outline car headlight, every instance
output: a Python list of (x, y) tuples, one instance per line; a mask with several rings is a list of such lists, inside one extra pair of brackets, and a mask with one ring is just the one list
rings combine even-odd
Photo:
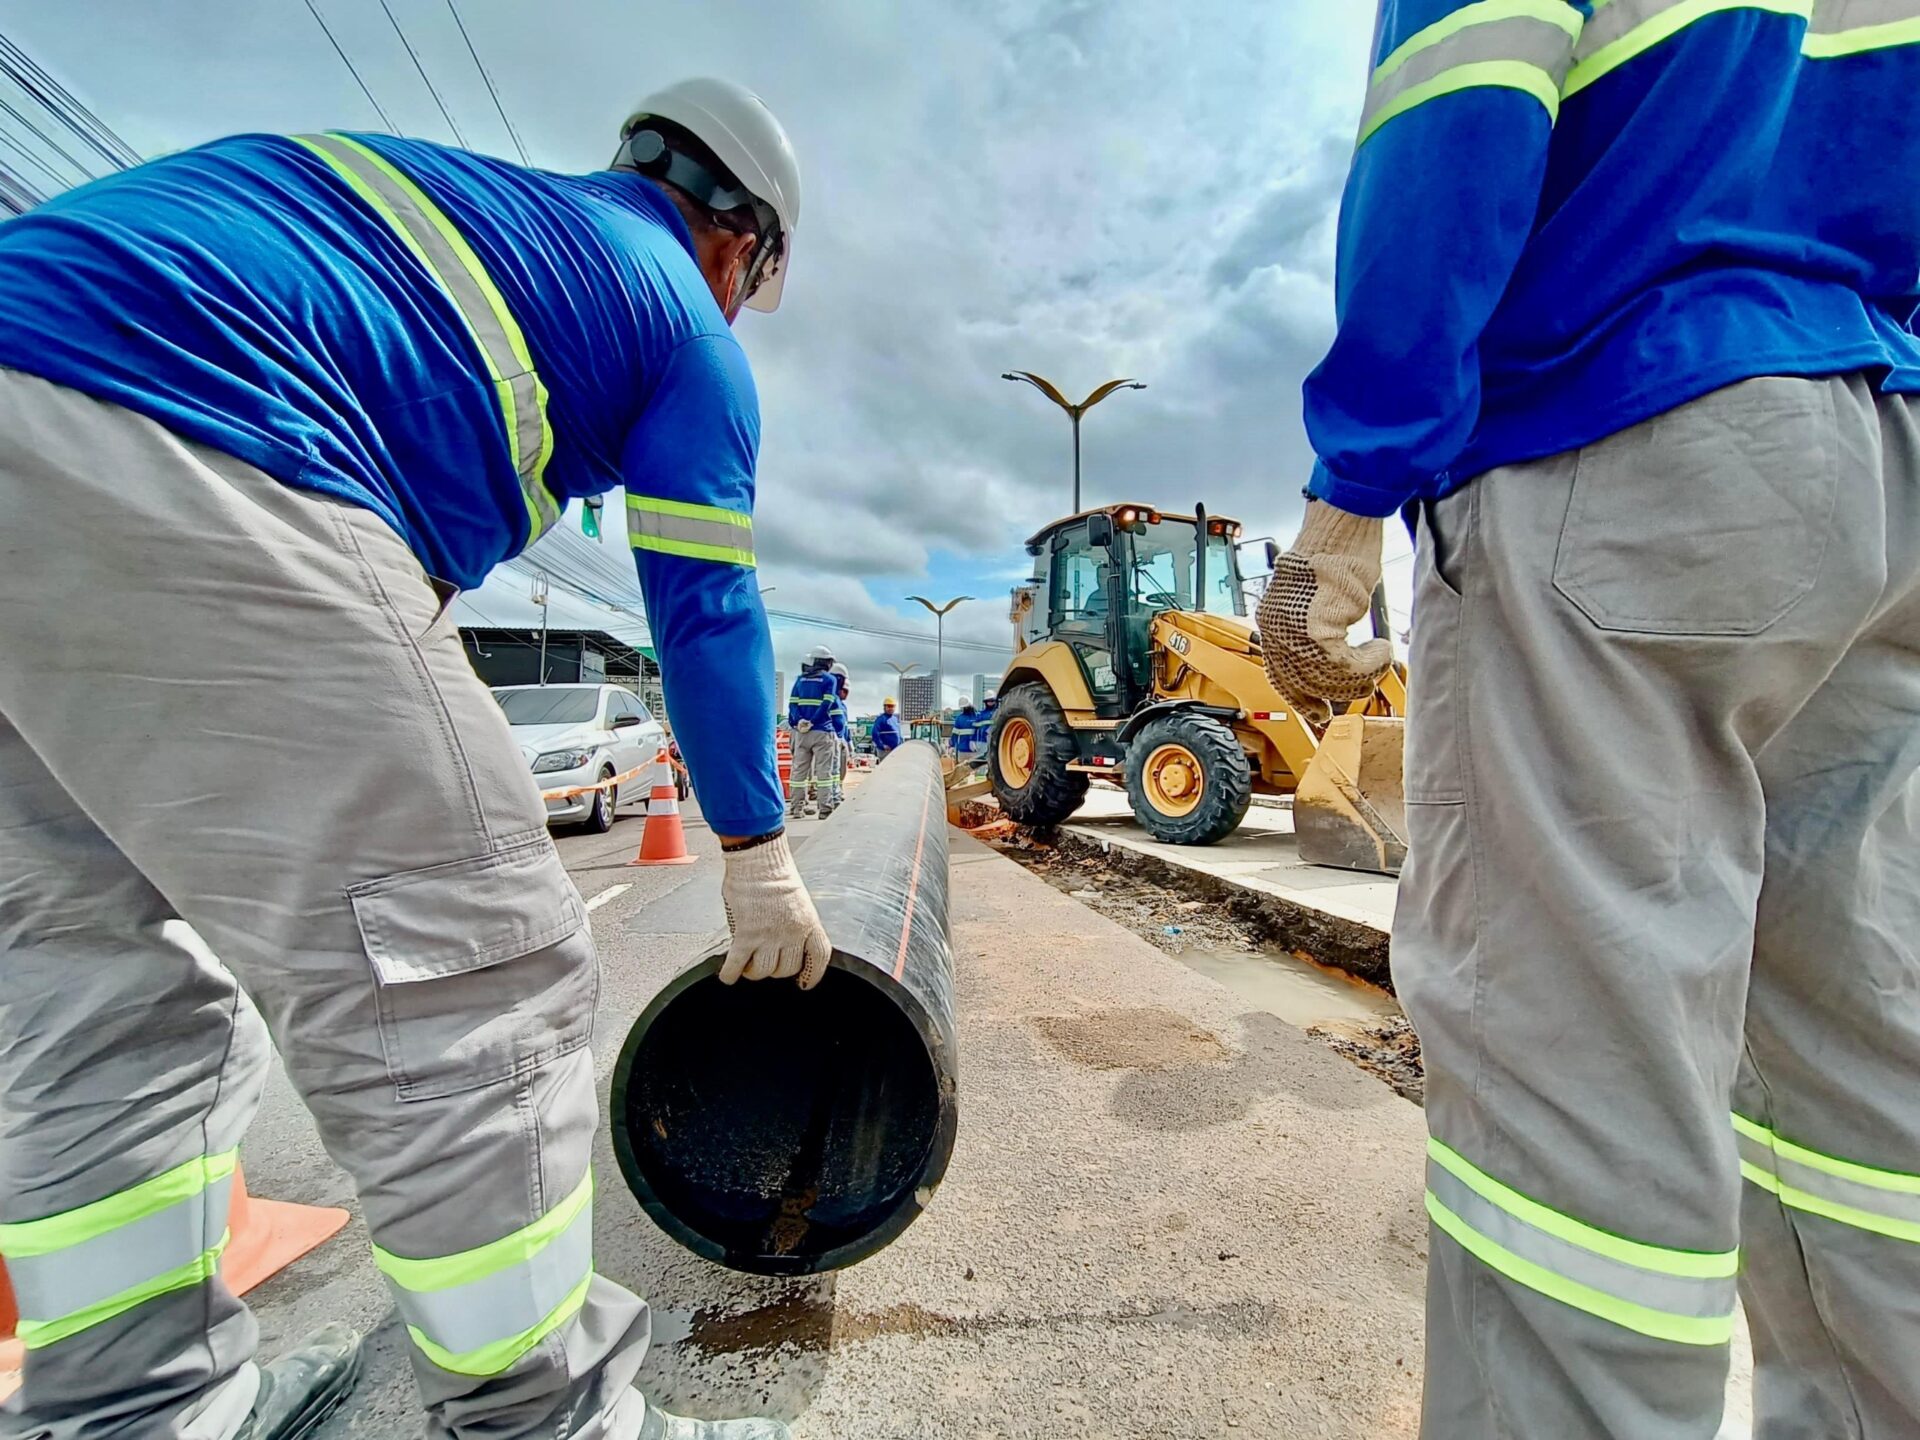
[(532, 772), (536, 774), (570, 770), (585, 766), (592, 757), (593, 751), (589, 749), (568, 749), (541, 754), (533, 761)]

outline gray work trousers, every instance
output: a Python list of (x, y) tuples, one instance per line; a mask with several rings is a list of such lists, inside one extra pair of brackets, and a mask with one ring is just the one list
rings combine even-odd
[(816, 727), (794, 733), (789, 814), (797, 815), (808, 801), (817, 801), (826, 811), (832, 808), (832, 786), (837, 773), (838, 740), (831, 731)]
[(1920, 406), (1846, 378), (1753, 380), (1714, 393), (1579, 451), (1495, 470), (1426, 510), (1418, 550), (1406, 784), (1412, 843), (1395, 916), (1393, 969), (1428, 1067), (1430, 1257), (1425, 1440), (1711, 1440), (1721, 1417), (1736, 1269), (1756, 1351), (1756, 1440), (1902, 1440), (1920, 1433)]
[(224, 1228), (230, 1162), (260, 1095), (271, 1036), (333, 1159), (350, 1174), (404, 1320), (431, 1435), (631, 1437), (642, 1420), (630, 1383), (649, 1337), (647, 1307), (591, 1270), (591, 1204), (582, 1205), (597, 1114), (589, 1040), (599, 977), (582, 905), (547, 835), (535, 787), (498, 707), (471, 669), (445, 605), (399, 538), (370, 512), (288, 487), (129, 412), (16, 372), (0, 371), (0, 1202), (0, 1247), (34, 1333), (21, 1394), (0, 1417), (0, 1435), (52, 1440), (233, 1436), (256, 1393), (255, 1322), (210, 1269)]

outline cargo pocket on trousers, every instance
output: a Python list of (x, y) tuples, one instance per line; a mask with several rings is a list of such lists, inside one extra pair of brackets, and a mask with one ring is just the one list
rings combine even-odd
[(1838, 488), (1838, 438), (1831, 390), (1825, 381), (1764, 377), (1724, 388), (1581, 449), (1554, 565), (1553, 586), (1601, 629), (1646, 635), (1747, 636), (1759, 634), (1777, 622), (1815, 586), (1824, 559)]
[(398, 1097), (404, 1101), (431, 1099), (508, 1080), (587, 1044), (597, 997), (597, 967), (582, 904), (549, 838), (541, 833), (507, 843), (487, 855), (387, 876), (350, 887), (348, 892), (373, 974), (382, 1043)]

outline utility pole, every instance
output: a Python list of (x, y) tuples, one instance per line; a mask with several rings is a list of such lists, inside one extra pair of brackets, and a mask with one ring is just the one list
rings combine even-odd
[(1081, 510), (1081, 458), (1080, 425), (1084, 414), (1117, 390), (1126, 389), (1139, 390), (1147, 388), (1144, 383), (1129, 379), (1113, 379), (1098, 387), (1078, 404), (1071, 403), (1053, 383), (1032, 372), (1005, 372), (1001, 378), (1005, 380), (1028, 383), (1067, 413), (1072, 423), (1074, 468), (1072, 514)]
[(531, 601), (540, 608), (541, 618), (539, 672), (538, 684), (544, 686), (547, 682), (547, 664), (549, 577), (545, 571), (536, 571), (532, 581)]

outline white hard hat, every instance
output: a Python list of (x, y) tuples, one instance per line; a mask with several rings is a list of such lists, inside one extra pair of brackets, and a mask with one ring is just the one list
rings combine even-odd
[(829, 666), (833, 664), (834, 658), (830, 648), (820, 644), (808, 652), (804, 663), (810, 666)]
[(646, 98), (622, 127), (623, 147), (650, 117), (677, 124), (705, 145), (744, 191), (771, 211), (778, 233), (762, 237), (770, 243), (769, 252), (755, 261), (760, 267), (758, 283), (744, 303), (750, 308), (769, 313), (778, 308), (800, 213), (800, 176), (796, 156), (783, 128), (759, 96), (731, 82), (710, 78), (695, 78), (678, 82)]
[(830, 665), (830, 671), (836, 676), (842, 678), (848, 678), (848, 673), (844, 665), (836, 661)]

